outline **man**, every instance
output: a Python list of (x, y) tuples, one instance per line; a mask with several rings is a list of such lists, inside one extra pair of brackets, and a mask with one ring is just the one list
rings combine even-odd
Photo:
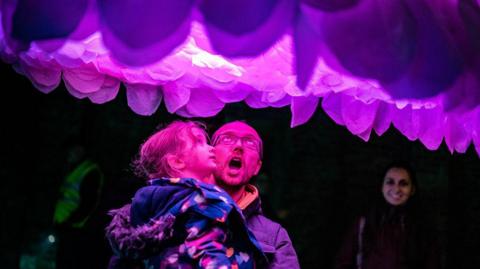
[(249, 183), (252, 177), (257, 175), (262, 165), (262, 141), (256, 130), (244, 122), (235, 121), (226, 124), (219, 128), (212, 136), (212, 144), (215, 148), (217, 167), (215, 174), (215, 178), (216, 184), (224, 189), (235, 201), (241, 209), (247, 221), (247, 226), (255, 235), (268, 259), (268, 268), (288, 268), (290, 269), (299, 268), (298, 260), (290, 239), (285, 229), (280, 225), (265, 217), (262, 213), (259, 195), (257, 188)]
[[(235, 121), (224, 125), (215, 132), (212, 139), (215, 150), (217, 165), (215, 176), (215, 183), (229, 193), (241, 209), (246, 219), (248, 228), (253, 232), (268, 260), (268, 264), (258, 264), (258, 268), (264, 268), (279, 269), (283, 268), (294, 269), (299, 268), (298, 260), (286, 230), (277, 223), (263, 216), (260, 203), (259, 193), (255, 186), (249, 184), (252, 177), (257, 175), (262, 165), (262, 141), (255, 129), (243, 122)], [(111, 231), (111, 236), (107, 236), (111, 240), (115, 241), (120, 240), (125, 241), (130, 240), (131, 228), (123, 226), (130, 221), (130, 207), (128, 205), (115, 211), (113, 220), (107, 229)], [(115, 256), (110, 260), (109, 269), (120, 269), (143, 268), (141, 264), (134, 260), (119, 259)]]

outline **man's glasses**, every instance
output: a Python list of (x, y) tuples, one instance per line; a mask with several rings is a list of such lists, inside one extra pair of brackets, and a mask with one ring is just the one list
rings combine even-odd
[(221, 134), (213, 141), (213, 145), (221, 144), (224, 145), (232, 145), (236, 144), (239, 139), (241, 140), (243, 146), (250, 149), (260, 152), (260, 141), (257, 139), (253, 137), (245, 136), (247, 137), (240, 137), (230, 134)]

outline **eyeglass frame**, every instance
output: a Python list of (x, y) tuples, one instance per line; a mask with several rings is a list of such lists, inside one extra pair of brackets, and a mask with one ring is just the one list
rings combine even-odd
[(240, 140), (242, 145), (250, 149), (253, 149), (253, 148), (244, 145), (244, 139), (246, 138), (250, 138), (253, 140), (258, 142), (258, 147), (253, 150), (256, 150), (259, 154), (261, 160), (263, 157), (263, 143), (261, 139), (258, 139), (252, 136), (246, 136), (240, 137), (234, 134), (227, 132), (212, 137), (212, 146), (216, 146), (219, 142), (221, 137), (224, 136), (228, 136), (233, 137), (236, 139), (231, 143), (233, 144), (223, 144), (226, 145), (234, 145)]

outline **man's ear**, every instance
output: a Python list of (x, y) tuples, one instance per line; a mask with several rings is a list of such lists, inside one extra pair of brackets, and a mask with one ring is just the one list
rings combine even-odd
[(170, 168), (175, 171), (181, 171), (184, 169), (186, 165), (182, 158), (181, 159), (178, 155), (172, 154), (168, 154), (166, 158), (167, 158), (167, 162)]
[(262, 166), (262, 162), (263, 161), (259, 160), (258, 161), (255, 168), (254, 175), (255, 176), (258, 174)]

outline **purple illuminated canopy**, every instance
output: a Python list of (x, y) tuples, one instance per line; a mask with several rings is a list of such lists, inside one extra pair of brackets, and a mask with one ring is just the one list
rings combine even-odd
[(444, 140), (450, 151), (465, 152), (472, 142), (480, 155), (480, 0), (405, 0), (395, 1), (373, 0), (206, 0), (199, 1), (189, 0), (2, 0), (0, 4), (0, 55), (3, 61), (12, 64), (16, 71), (28, 77), (38, 90), (48, 94), (63, 81), (70, 94), (78, 98), (87, 98), (98, 105), (116, 98), (121, 84), (125, 85), (128, 103), (132, 110), (141, 115), (152, 115), (163, 102), (169, 112), (186, 117), (211, 117), (221, 111), (226, 103), (244, 102), (253, 108), (290, 106), (292, 113), (291, 127), (306, 123), (319, 105), (338, 124), (343, 125), (352, 133), (367, 141), (373, 131), (381, 135), (392, 125), (410, 140), (420, 140), (429, 150), (436, 150)]

